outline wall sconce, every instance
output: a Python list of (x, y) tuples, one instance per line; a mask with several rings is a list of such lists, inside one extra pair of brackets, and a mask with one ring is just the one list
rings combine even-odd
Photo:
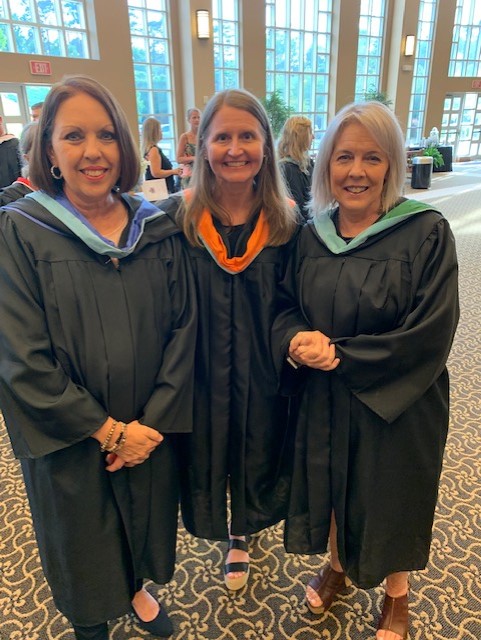
[(210, 27), (209, 10), (196, 10), (196, 16), (197, 38), (200, 39), (206, 39), (210, 38)]
[(407, 56), (412, 56), (414, 55), (415, 47), (415, 35), (406, 35), (404, 49), (404, 55)]

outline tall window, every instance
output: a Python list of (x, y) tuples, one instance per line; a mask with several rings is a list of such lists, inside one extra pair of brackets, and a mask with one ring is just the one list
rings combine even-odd
[(481, 75), (481, 5), (479, 0), (457, 0), (450, 64), (449, 67), (449, 75), (452, 77), (476, 77)]
[(89, 0), (0, 0), (0, 52), (4, 52), (88, 59), (91, 55), (91, 48), (88, 35), (87, 12)]
[(239, 33), (238, 0), (213, 0), (212, 4), (213, 26), (214, 63), (215, 85), (215, 91), (227, 89), (238, 88), (240, 84), (239, 51)]
[(266, 0), (266, 91), (268, 95), (277, 91), (296, 114), (303, 115), (311, 119), (317, 144), (327, 125), (332, 21), (332, 0)]
[(436, 19), (438, 0), (420, 0), (416, 44), (410, 105), (407, 127), (407, 142), (412, 145), (420, 144), (425, 133), (425, 118), (426, 98), (428, 94), (428, 87), (431, 68), (433, 35)]
[(363, 99), (368, 92), (379, 92), (381, 77), (381, 66), (383, 47), (385, 4), (385, 0), (361, 0), (359, 27), (359, 31), (355, 93), (355, 100)]
[(173, 91), (170, 44), (170, 33), (168, 7), (166, 0), (128, 0), (130, 27), (139, 127), (147, 116), (154, 116), (160, 121), (163, 135), (163, 149), (169, 157), (175, 157), (174, 146)]

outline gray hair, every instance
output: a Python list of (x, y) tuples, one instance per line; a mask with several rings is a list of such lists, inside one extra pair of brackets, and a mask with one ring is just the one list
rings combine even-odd
[(32, 122), (24, 126), (19, 139), (19, 152), (21, 157), (22, 167), (21, 173), (23, 178), (29, 178), (29, 169), (30, 155), (38, 128), (38, 122)]

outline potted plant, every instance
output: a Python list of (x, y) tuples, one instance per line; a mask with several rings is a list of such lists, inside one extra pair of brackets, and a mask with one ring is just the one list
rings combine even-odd
[(444, 166), (444, 158), (439, 150), (436, 145), (432, 144), (424, 148), (422, 155), (427, 156), (431, 156), (433, 159), (433, 170)]
[(392, 105), (392, 100), (388, 96), (386, 92), (380, 91), (374, 87), (370, 87), (368, 91), (364, 93), (364, 101), (377, 101), (389, 107)]
[(262, 103), (266, 110), (272, 129), (274, 137), (277, 138), (286, 120), (294, 113), (294, 109), (285, 102), (279, 90), (276, 90), (269, 96), (261, 100)]

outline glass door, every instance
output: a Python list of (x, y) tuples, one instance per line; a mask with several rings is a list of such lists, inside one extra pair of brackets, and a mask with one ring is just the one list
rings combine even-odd
[(31, 121), (30, 108), (35, 104), (41, 103), (50, 89), (50, 85), (19, 85), (11, 83), (0, 83), (0, 113), (6, 126), (7, 132), (19, 137), (24, 125)]
[(24, 99), (21, 85), (5, 84), (0, 84), (0, 115), (2, 116), (4, 124), (8, 133), (12, 134), (17, 137), (19, 137), (23, 127), (30, 119), (27, 110), (27, 106)]
[(472, 160), (481, 160), (481, 94), (475, 93), (461, 93), (459, 94), (447, 94), (444, 103), (444, 109), (440, 139), (441, 144), (453, 146), (453, 158), (468, 158)]

